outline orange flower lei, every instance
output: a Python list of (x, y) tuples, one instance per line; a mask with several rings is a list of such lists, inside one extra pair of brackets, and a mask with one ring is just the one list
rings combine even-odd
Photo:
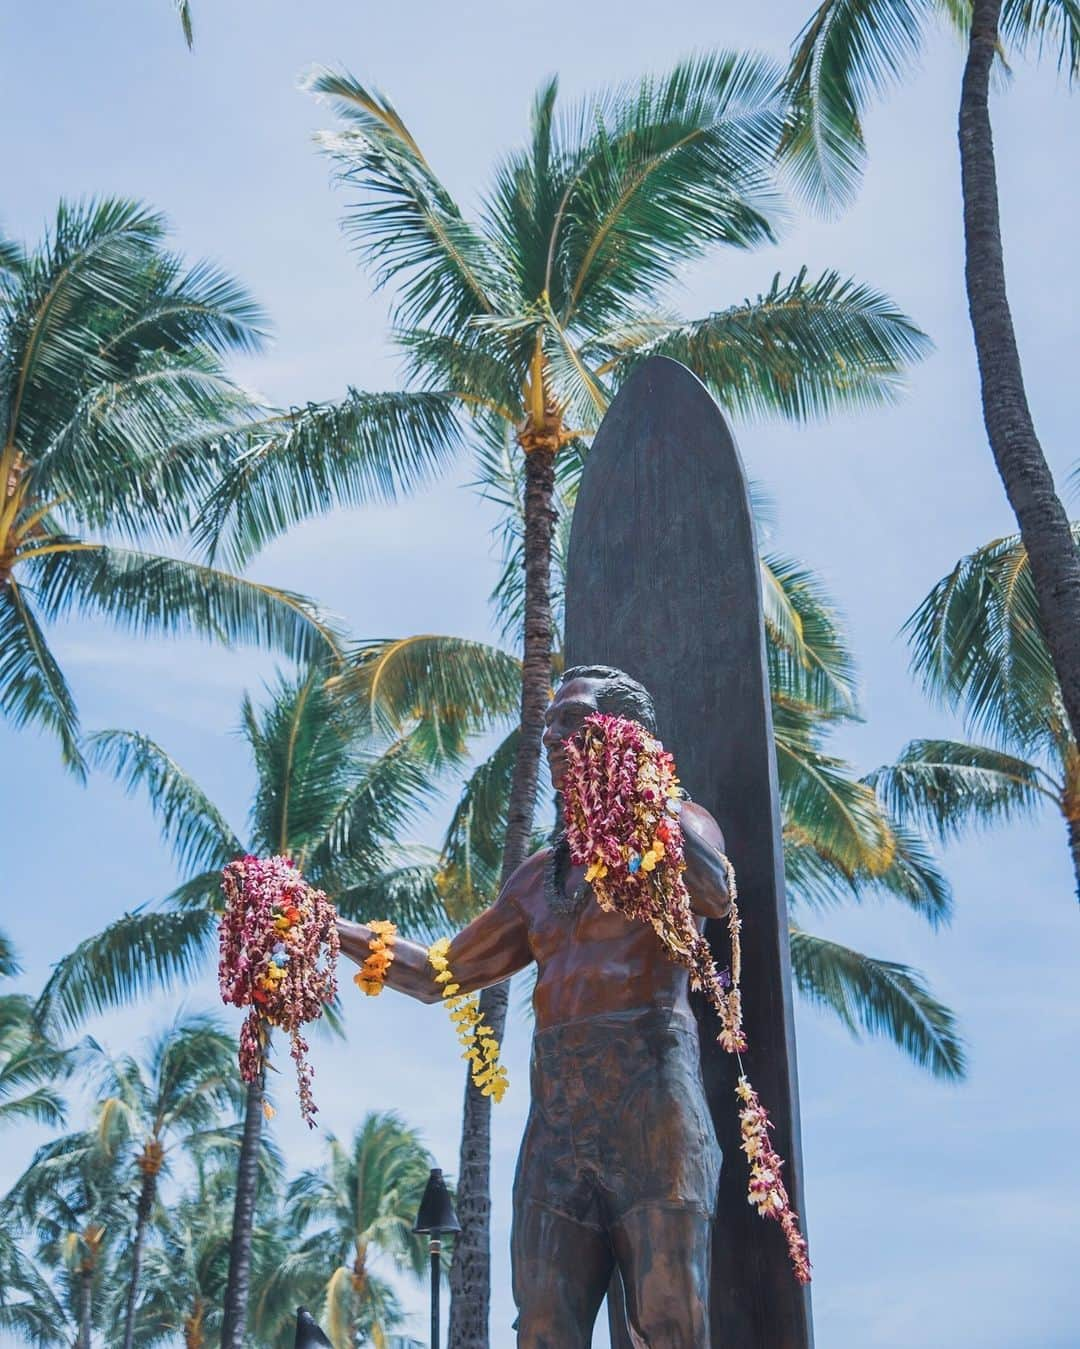
[(397, 928), (393, 922), (386, 920), (376, 920), (367, 924), (373, 936), (369, 942), (369, 953), (359, 971), (354, 977), (354, 982), (367, 996), (378, 996), (384, 987), (386, 973), (394, 959), (393, 946), (397, 936)]
[(467, 995), (461, 993), (459, 984), (455, 981), (448, 962), (449, 939), (441, 938), (428, 949), (428, 960), (436, 972), (434, 978), (442, 987), (442, 996), (464, 1051), (463, 1057), (469, 1061), (473, 1085), (485, 1096), (492, 1096), (496, 1102), (500, 1102), (509, 1084), (506, 1069), (499, 1062), (499, 1042), (484, 1021), (479, 1008), (479, 994)]

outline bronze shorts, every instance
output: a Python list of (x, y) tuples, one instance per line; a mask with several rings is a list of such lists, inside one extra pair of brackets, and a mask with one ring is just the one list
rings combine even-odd
[(702, 1084), (697, 1026), (692, 1014), (665, 1006), (596, 1016), (536, 1032), (532, 1050), (531, 1078), (532, 1104), (519, 1156), (514, 1186), (515, 1215), (534, 1202), (576, 1222), (604, 1230), (639, 1205), (659, 1205), (693, 1209), (711, 1217), (714, 1211), (721, 1158)]

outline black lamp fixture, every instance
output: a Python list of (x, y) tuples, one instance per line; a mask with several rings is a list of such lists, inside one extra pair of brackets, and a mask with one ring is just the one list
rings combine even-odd
[(441, 1239), (443, 1235), (461, 1232), (461, 1228), (441, 1169), (432, 1167), (412, 1232), (428, 1235), (431, 1264), (431, 1349), (439, 1349), (440, 1337), (440, 1314), (439, 1301), (440, 1285)]

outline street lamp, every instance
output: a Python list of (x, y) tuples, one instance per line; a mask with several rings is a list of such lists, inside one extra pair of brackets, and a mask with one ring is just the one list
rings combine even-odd
[(444, 1234), (457, 1233), (461, 1230), (441, 1169), (432, 1167), (412, 1232), (428, 1235), (431, 1265), (431, 1349), (439, 1349), (440, 1337), (440, 1314), (439, 1307), (441, 1238)]

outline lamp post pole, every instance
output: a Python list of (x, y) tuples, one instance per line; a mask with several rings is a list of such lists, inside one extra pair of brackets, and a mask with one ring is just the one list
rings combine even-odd
[(461, 1230), (441, 1168), (432, 1168), (421, 1202), (413, 1233), (429, 1235), (431, 1282), (431, 1330), (430, 1349), (440, 1349), (441, 1240), (443, 1235)]

